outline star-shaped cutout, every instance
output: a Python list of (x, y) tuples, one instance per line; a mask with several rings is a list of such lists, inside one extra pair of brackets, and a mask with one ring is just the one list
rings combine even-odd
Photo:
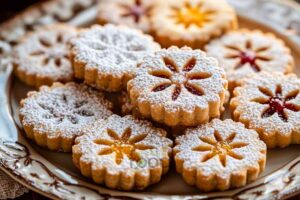
[(181, 7), (174, 7), (173, 10), (173, 14), (170, 16), (175, 19), (177, 24), (183, 24), (185, 28), (189, 28), (190, 26), (195, 25), (200, 28), (204, 26), (206, 24), (212, 21), (213, 16), (214, 18), (215, 11), (208, 10), (204, 10), (203, 7), (202, 3), (198, 3), (200, 4), (194, 6), (192, 5), (188, 2), (187, 2)]
[(145, 17), (149, 17), (152, 9), (152, 6), (146, 6), (142, 4), (141, 0), (135, 0), (135, 1), (134, 5), (132, 5), (122, 4), (121, 7), (126, 11), (121, 15), (124, 17), (133, 17), (135, 23), (139, 23), (142, 17), (147, 16)]
[(225, 139), (224, 140), (218, 131), (214, 131), (214, 137), (202, 137), (198, 138), (205, 144), (202, 144), (196, 147), (192, 148), (193, 151), (202, 152), (207, 152), (206, 154), (201, 161), (202, 162), (206, 162), (211, 159), (217, 156), (220, 162), (223, 167), (226, 167), (227, 163), (227, 157), (229, 156), (233, 158), (238, 160), (242, 160), (244, 157), (238, 154), (233, 151), (235, 149), (244, 147), (248, 145), (247, 143), (241, 142), (234, 142), (235, 136), (236, 138), (236, 133), (232, 133)]
[(103, 148), (99, 153), (99, 155), (107, 155), (115, 153), (115, 161), (117, 165), (121, 164), (125, 156), (131, 160), (134, 161), (139, 162), (141, 159), (140, 155), (138, 154), (137, 150), (149, 150), (155, 148), (152, 146), (143, 144), (139, 144), (139, 142), (143, 141), (147, 136), (147, 134), (140, 134), (136, 136), (132, 137), (132, 131), (130, 127), (129, 127), (122, 133), (121, 138), (114, 130), (108, 129), (107, 130), (107, 134), (110, 136), (111, 140), (101, 139), (99, 139), (95, 141), (94, 142), (99, 145), (103, 145), (107, 146)]
[(241, 48), (241, 47), (233, 45), (226, 45), (226, 48), (230, 50), (230, 53), (224, 58), (231, 59), (240, 59), (239, 63), (235, 66), (235, 70), (239, 69), (243, 67), (247, 64), (249, 64), (255, 73), (256, 72), (260, 72), (262, 68), (258, 65), (257, 61), (266, 61), (264, 62), (271, 61), (271, 60), (272, 59), (263, 55), (269, 48), (270, 47), (266, 46), (258, 48), (254, 48), (251, 41), (247, 40), (244, 47)]
[(150, 72), (151, 75), (165, 80), (152, 89), (153, 92), (160, 92), (168, 88), (173, 85), (175, 85), (176, 86), (172, 94), (172, 101), (176, 101), (180, 95), (183, 87), (189, 92), (194, 95), (198, 96), (202, 96), (204, 93), (202, 89), (198, 86), (196, 86), (189, 81), (194, 80), (201, 80), (206, 79), (211, 77), (211, 74), (202, 72), (200, 73), (193, 73), (192, 71), (196, 65), (197, 62), (195, 58), (192, 58), (188, 60), (182, 68), (180, 68), (175, 64), (173, 60), (167, 57), (163, 58), (164, 65), (166, 69), (164, 70), (154, 71)]
[(262, 116), (262, 118), (267, 118), (272, 116), (277, 113), (278, 115), (282, 120), (282, 121), (286, 122), (288, 121), (288, 117), (285, 111), (286, 110), (290, 110), (295, 112), (299, 112), (300, 110), (300, 106), (294, 104), (290, 102), (290, 101), (294, 99), (298, 96), (300, 90), (296, 90), (292, 92), (285, 96), (284, 97), (282, 93), (282, 89), (281, 85), (277, 85), (276, 90), (274, 95), (272, 91), (267, 88), (261, 87), (259, 87), (259, 91), (269, 98), (260, 98), (254, 99), (251, 101), (266, 105), (268, 105), (267, 109), (263, 111)]

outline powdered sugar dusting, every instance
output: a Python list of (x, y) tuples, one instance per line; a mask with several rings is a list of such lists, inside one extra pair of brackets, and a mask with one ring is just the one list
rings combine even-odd
[(28, 74), (37, 75), (43, 77), (48, 77), (55, 81), (65, 79), (70, 80), (73, 75), (73, 71), (70, 59), (69, 58), (68, 42), (72, 37), (76, 36), (76, 32), (75, 28), (65, 25), (62, 24), (58, 25), (52, 25), (43, 27), (34, 32), (30, 33), (23, 38), (19, 45), (15, 48), (14, 53), (14, 62), (18, 69)]
[(112, 109), (112, 105), (109, 101), (105, 100), (103, 94), (92, 89), (87, 86), (73, 83), (69, 83), (64, 85), (56, 83), (51, 87), (42, 86), (39, 92), (30, 92), (28, 98), (23, 100), (21, 104), (20, 115), (23, 116), (22, 124), (24, 125), (33, 126), (35, 130), (44, 134), (47, 134), (48, 137), (56, 137), (60, 136), (64, 138), (73, 138), (81, 134), (82, 129), (97, 120), (101, 119), (105, 119), (113, 113), (108, 109)]
[(72, 40), (73, 50), (76, 54), (75, 59), (85, 63), (87, 69), (95, 69), (104, 74), (113, 75), (119, 77), (123, 76), (124, 74), (133, 75), (135, 72), (138, 62), (146, 55), (160, 48), (158, 44), (154, 42), (152, 37), (147, 35), (142, 34), (142, 32), (122, 26), (106, 25), (102, 27), (97, 25), (95, 25), (90, 28), (80, 33), (76, 39)]
[(176, 145), (173, 151), (177, 152), (174, 159), (179, 159), (183, 161), (183, 169), (191, 169), (195, 168), (203, 173), (204, 176), (211, 176), (215, 175), (229, 180), (231, 174), (240, 172), (258, 166), (259, 161), (266, 159), (266, 146), (259, 138), (257, 132), (245, 128), (243, 124), (228, 120), (223, 121), (216, 119), (209, 123), (192, 129), (188, 129), (183, 136), (178, 137), (176, 140)]
[[(107, 0), (103, 0), (99, 2), (98, 11), (98, 18), (101, 23), (106, 22), (114, 24), (123, 24), (133, 28), (136, 28), (148, 33), (151, 31), (151, 25), (150, 18), (153, 8), (157, 2), (156, 0), (113, 0), (115, 1)], [(112, 10), (115, 13), (112, 16)]]
[[(243, 30), (234, 31), (227, 34), (220, 38), (213, 41), (205, 47), (208, 55), (217, 58), (221, 65), (226, 71), (230, 82), (239, 82), (244, 78), (251, 77), (257, 73), (264, 72), (278, 72), (287, 73), (291, 72), (294, 62), (289, 50), (281, 40), (269, 33), (263, 33), (257, 30), (253, 31), (242, 29)], [(247, 60), (241, 61), (243, 53), (249, 54), (250, 58)], [(253, 61), (250, 60), (253, 55)]]
[[(76, 139), (76, 144), (73, 148), (73, 154), (76, 148), (82, 155), (80, 159), (85, 162), (92, 163), (93, 166), (107, 169), (108, 173), (113, 174), (124, 172), (134, 175), (135, 171), (143, 172), (143, 171), (147, 172), (151, 168), (162, 167), (162, 160), (169, 160), (169, 154), (171, 151), (172, 141), (166, 138), (166, 132), (161, 129), (158, 129), (152, 126), (150, 122), (136, 119), (129, 115), (122, 118), (116, 115), (114, 115), (105, 120), (99, 121), (84, 131), (84, 135)], [(132, 154), (127, 154), (127, 151), (123, 151), (126, 147), (134, 149), (133, 150)], [(149, 163), (142, 167), (138, 165), (141, 160)], [(103, 152), (107, 149), (112, 149), (110, 153), (104, 154)], [(151, 160), (156, 162), (156, 165), (148, 165)], [(118, 153), (122, 154), (122, 158), (118, 160)], [(136, 153), (136, 157), (132, 158), (130, 156)]]
[[(184, 109), (182, 110), (192, 111), (197, 107), (202, 109), (207, 107), (210, 102), (220, 102), (220, 94), (226, 91), (227, 82), (225, 78), (225, 73), (223, 69), (219, 67), (217, 62), (215, 59), (205, 56), (205, 53), (199, 50), (194, 50), (187, 48), (179, 49), (174, 47), (169, 49), (165, 49), (157, 52), (153, 55), (145, 57), (139, 68), (136, 78), (135, 78), (129, 82), (130, 90), (139, 91), (138, 101), (142, 102), (146, 101), (156, 105), (163, 105), (168, 111)], [(170, 68), (171, 65), (174, 69)]]
[[(300, 108), (300, 97), (299, 93), (300, 89), (300, 80), (294, 75), (284, 75), (280, 73), (275, 73), (271, 74), (263, 73), (251, 79), (244, 81), (241, 87), (236, 88), (235, 92), (235, 96), (232, 100), (231, 104), (235, 109), (235, 113), (239, 113), (239, 118), (243, 120), (249, 121), (249, 127), (256, 129), (263, 129), (264, 135), (268, 135), (272, 136), (275, 132), (281, 135), (290, 135), (292, 132), (299, 133), (300, 127), (300, 113), (297, 108)], [(282, 103), (286, 102), (294, 107), (285, 108), (283, 111), (284, 117), (280, 116), (281, 110), (272, 112), (270, 116), (262, 117), (263, 113), (267, 111), (270, 107), (268, 103), (269, 99), (276, 96), (276, 91), (279, 86), (281, 89), (280, 94)]]

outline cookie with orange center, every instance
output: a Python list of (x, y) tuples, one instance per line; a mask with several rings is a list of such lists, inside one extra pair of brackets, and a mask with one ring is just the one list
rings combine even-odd
[(218, 66), (218, 61), (211, 57), (207, 57), (204, 52), (186, 47), (180, 49), (176, 47), (172, 47), (158, 51), (153, 55), (146, 56), (140, 64), (135, 78), (128, 82), (127, 88), (131, 101), (132, 106), (137, 109), (142, 116), (172, 127), (177, 126), (193, 126), (208, 122), (210, 119), (220, 117), (227, 94), (227, 83), (225, 71)]
[(195, 48), (201, 48), (213, 38), (221, 36), (223, 33), (237, 28), (238, 24), (236, 14), (233, 8), (227, 4), (225, 0), (212, 1), (210, 0), (182, 0), (178, 1), (170, 0), (162, 1), (154, 7), (151, 18), (153, 29), (153, 33), (157, 41), (164, 47), (168, 47), (172, 45), (181, 46), (181, 47), (186, 45)]
[(120, 117), (114, 114), (105, 121), (99, 121), (84, 131), (84, 135), (76, 139), (76, 143), (73, 147), (73, 161), (76, 167), (78, 167), (83, 175), (87, 177), (91, 177), (96, 183), (103, 184), (112, 189), (129, 190), (135, 189), (140, 190), (160, 181), (163, 174), (167, 172), (169, 168), (169, 161), (172, 150), (172, 141), (166, 138), (166, 133), (163, 129), (156, 128), (148, 121), (139, 120), (131, 116)]
[(264, 170), (266, 161), (266, 145), (259, 138), (257, 131), (246, 129), (242, 123), (238, 123), (231, 120), (222, 121), (218, 119), (216, 119), (211, 122), (193, 129), (188, 129), (183, 136), (178, 137), (176, 140), (176, 145), (173, 150), (174, 154), (177, 172), (181, 174), (187, 184), (198, 187), (202, 191), (222, 190), (227, 190), (231, 188), (241, 187), (255, 180), (258, 176)]

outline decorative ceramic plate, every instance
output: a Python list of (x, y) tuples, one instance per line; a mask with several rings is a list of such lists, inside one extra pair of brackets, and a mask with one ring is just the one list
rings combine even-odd
[[(123, 192), (110, 190), (95, 184), (80, 175), (71, 162), (71, 154), (54, 153), (40, 148), (25, 139), (18, 118), (19, 100), (24, 97), (28, 91), (32, 89), (25, 86), (12, 76), (12, 67), (9, 63), (9, 53), (20, 36), (40, 25), (58, 22), (65, 22), (79, 26), (85, 26), (93, 23), (96, 16), (96, 8), (97, 0), (54, 0), (34, 6), (8, 22), (0, 26), (0, 139), (0, 154), (1, 168), (17, 181), (29, 188), (51, 198), (72, 199), (213, 199), (217, 198), (224, 199), (283, 199), (300, 193), (300, 146), (292, 146), (288, 148), (268, 151), (267, 168), (257, 181), (242, 188), (225, 192), (203, 193), (194, 188), (187, 186), (173, 168), (159, 184), (153, 186), (142, 192)], [(242, 27), (257, 28), (275, 33), (289, 44), (297, 61), (298, 67), (300, 64), (300, 6), (289, 1), (263, 0), (229, 0), (239, 13), (239, 19)], [(300, 75), (300, 66), (296, 72)]]

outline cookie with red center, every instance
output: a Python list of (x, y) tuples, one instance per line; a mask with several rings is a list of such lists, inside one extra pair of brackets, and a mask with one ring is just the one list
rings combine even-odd
[(300, 125), (299, 121), (300, 115), (300, 97), (299, 93), (300, 89), (300, 81), (294, 74), (286, 75), (279, 73), (270, 74), (266, 73), (261, 73), (252, 79), (248, 79), (243, 82), (242, 85), (234, 90), (234, 97), (231, 101), (231, 107), (233, 110), (235, 120), (242, 122), (249, 128), (257, 130), (262, 140), (267, 144), (268, 148), (281, 147), (285, 147), (291, 144), (300, 144)]
[(84, 176), (91, 177), (97, 183), (105, 185), (110, 188), (124, 190), (140, 190), (145, 188), (160, 181), (163, 174), (167, 173), (169, 166), (169, 161), (172, 150), (172, 141), (166, 137), (166, 133), (163, 129), (155, 128), (150, 122), (137, 119), (129, 115), (124, 117), (114, 115), (105, 120), (100, 120), (84, 131), (84, 135), (76, 139), (76, 144), (72, 147), (74, 165), (79, 168)]
[(229, 88), (232, 89), (240, 84), (243, 79), (265, 71), (266, 72), (281, 72), (286, 74), (292, 72), (294, 65), (294, 61), (289, 48), (285, 46), (284, 42), (276, 37), (272, 34), (263, 32), (256, 30), (252, 31), (244, 29), (235, 31), (234, 31), (227, 34), (220, 38), (213, 41), (205, 47), (206, 51), (208, 55), (217, 58), (223, 68), (224, 67), (227, 73), (229, 82)]
[(112, 115), (111, 109), (112, 107), (112, 103), (105, 99), (103, 94), (90, 88), (88, 86), (71, 82), (66, 84), (54, 83), (51, 87), (45, 86), (41, 87), (38, 92), (29, 92), (27, 98), (23, 99), (20, 104), (20, 120), (24, 128), (27, 137), (35, 141), (39, 145), (55, 151), (61, 150), (65, 152), (70, 152), (76, 137), (82, 134), (82, 130), (86, 127), (92, 124), (99, 119), (105, 119)]
[(199, 50), (195, 50), (185, 47), (180, 49), (176, 47), (172, 47), (158, 51), (153, 55), (146, 56), (140, 64), (135, 78), (130, 81), (127, 86), (128, 91), (133, 107), (137, 109), (143, 117), (150, 118), (158, 122), (171, 126), (192, 126), (207, 122), (211, 118), (219, 117), (221, 113), (226, 98), (227, 88), (227, 82), (224, 70), (218, 66), (217, 62), (214, 58), (206, 57), (205, 53)]
[[(156, 0), (104, 0), (99, 2), (98, 13), (98, 20), (100, 24), (104, 24), (109, 23), (121, 25), (120, 24), (126, 25), (133, 28), (139, 29), (147, 33), (151, 32), (152, 27), (150, 22), (150, 18), (153, 8), (157, 2)], [(112, 10), (114, 13), (112, 16)]]
[(227, 190), (231, 188), (241, 187), (255, 180), (258, 176), (264, 170), (266, 161), (266, 146), (263, 141), (260, 140), (256, 131), (245, 128), (243, 124), (228, 120), (222, 121), (218, 119), (214, 119), (213, 121), (204, 125), (192, 129), (188, 129), (185, 131), (185, 135), (181, 136), (176, 139), (176, 145), (173, 150), (175, 158), (176, 168), (177, 172), (182, 175), (186, 183), (193, 186), (197, 186), (201, 190), (205, 191), (220, 190)]
[(235, 10), (224, 0), (213, 1), (205, 0), (186, 0), (182, 1), (164, 0), (156, 4), (152, 12), (151, 21), (155, 38), (163, 47), (168, 47), (174, 45), (181, 47), (184, 46), (189, 46), (195, 49), (200, 48), (200, 49), (212, 39), (219, 36), (228, 31), (236, 29), (238, 25)]
[(14, 50), (13, 55), (14, 56), (13, 61), (16, 75), (27, 84), (31, 86), (39, 87), (43, 85), (50, 85), (56, 81), (63, 82), (68, 82), (73, 80), (73, 70), (69, 54), (68, 43), (71, 38), (76, 36), (77, 32), (75, 28), (64, 24), (57, 24), (48, 26), (42, 27), (24, 36)]

